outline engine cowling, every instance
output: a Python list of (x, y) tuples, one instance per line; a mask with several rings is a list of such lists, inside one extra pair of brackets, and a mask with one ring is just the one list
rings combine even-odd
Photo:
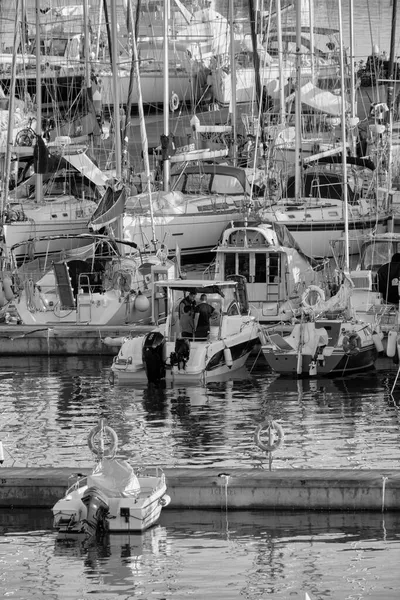
[(159, 332), (151, 332), (146, 335), (143, 345), (142, 354), (143, 361), (148, 381), (151, 383), (156, 383), (165, 378), (165, 347), (166, 341), (164, 336)]

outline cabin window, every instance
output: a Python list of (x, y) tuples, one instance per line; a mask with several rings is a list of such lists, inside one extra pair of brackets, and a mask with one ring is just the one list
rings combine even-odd
[(225, 279), (230, 276), (236, 274), (236, 255), (232, 253), (233, 254), (226, 254), (225, 257), (225, 272), (224, 277)]
[(191, 173), (187, 175), (187, 177), (182, 190), (179, 190), (178, 186), (175, 188), (179, 191), (191, 194), (209, 193), (210, 184), (210, 180), (211, 176), (207, 174), (195, 173)]
[(215, 175), (212, 181), (211, 188), (211, 193), (222, 194), (228, 194), (230, 195), (237, 194), (244, 195), (245, 191), (239, 180), (235, 177), (231, 177), (225, 176)]
[(268, 276), (267, 283), (277, 283), (281, 280), (280, 263), (280, 255), (277, 253), (270, 253), (267, 260), (268, 264)]
[(254, 278), (255, 283), (266, 283), (267, 267), (267, 263), (265, 254), (255, 254), (255, 280)]
[(239, 261), (238, 262), (238, 273), (246, 278), (246, 281), (249, 282), (250, 280), (250, 256), (247, 252), (246, 254), (239, 254), (238, 257)]

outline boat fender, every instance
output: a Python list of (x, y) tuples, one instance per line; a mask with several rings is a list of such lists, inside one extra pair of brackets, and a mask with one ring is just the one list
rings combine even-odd
[(384, 352), (384, 348), (380, 334), (376, 332), (374, 332), (372, 336), (373, 341), (378, 352), (379, 353)]
[[(323, 290), (318, 286), (314, 285), (309, 285), (302, 295), (301, 300), (302, 305), (307, 308), (313, 309), (318, 308), (321, 303), (325, 301), (325, 294)], [(314, 304), (310, 304), (309, 299), (310, 299), (310, 295), (315, 293), (318, 297)]]
[(230, 348), (226, 348), (228, 347), (224, 348), (224, 358), (226, 365), (229, 369), (232, 368), (233, 364), (232, 354)]
[(309, 367), (309, 376), (313, 376), (317, 375), (317, 362), (314, 360), (312, 360)]
[[(92, 453), (101, 458), (112, 458), (115, 456), (118, 446), (118, 438), (116, 432), (112, 428), (108, 426), (103, 424), (102, 420), (100, 420), (99, 424), (90, 431), (88, 438), (88, 446)], [(96, 437), (101, 433), (112, 441), (106, 450), (104, 447), (104, 438), (96, 441)]]
[(355, 355), (359, 353), (361, 348), (361, 338), (356, 332), (352, 332), (348, 335), (344, 336), (342, 345), (344, 352), (348, 355)]
[[(271, 420), (267, 420), (257, 426), (254, 437), (254, 441), (257, 446), (261, 449), (267, 452), (271, 453), (278, 449), (283, 443), (284, 437), (284, 433), (282, 427), (275, 421)], [(262, 441), (261, 436), (266, 431), (268, 435), (268, 442), (266, 443)]]
[(169, 495), (165, 494), (161, 499), (160, 497), (159, 504), (163, 507), (165, 507), (169, 505), (171, 501), (171, 499)]
[(7, 301), (11, 301), (14, 297), (14, 294), (12, 288), (12, 282), (10, 278), (8, 277), (4, 277), (3, 282), (3, 286), (5, 298)]
[(140, 291), (139, 290), (138, 294), (135, 299), (134, 303), (134, 307), (137, 311), (141, 312), (145, 312), (150, 308), (150, 304), (149, 300), (146, 295), (145, 295)]
[(5, 306), (6, 302), (7, 303), (4, 292), (2, 283), (0, 280), (0, 308), (4, 306)]
[(1, 441), (0, 444), (0, 464), (3, 464), (4, 460), (4, 454), (3, 445)]
[(174, 112), (178, 109), (179, 105), (180, 102), (179, 97), (173, 90), (171, 95), (170, 102), (170, 109), (173, 113)]
[(392, 358), (395, 356), (397, 344), (397, 332), (393, 330), (390, 330), (388, 334), (387, 348), (386, 352), (387, 356)]

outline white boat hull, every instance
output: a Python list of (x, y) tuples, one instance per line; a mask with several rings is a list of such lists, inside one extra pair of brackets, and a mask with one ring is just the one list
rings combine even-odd
[[(217, 243), (220, 238), (225, 227), (233, 220), (240, 220), (243, 216), (241, 212), (226, 212), (207, 214), (189, 212), (183, 215), (171, 214), (166, 214), (162, 216), (155, 216), (154, 221), (156, 239), (167, 246), (171, 254), (175, 252), (177, 245), (182, 255), (200, 254), (204, 252), (209, 252)], [(150, 217), (124, 215), (124, 239), (136, 242), (142, 247), (152, 248), (151, 241), (153, 237)]]
[(138, 477), (141, 489), (138, 497), (106, 497), (103, 491), (95, 488), (90, 488), (86, 485), (73, 490), (68, 490), (66, 496), (57, 502), (52, 509), (54, 520), (53, 526), (63, 534), (73, 534), (90, 533), (87, 528), (88, 509), (82, 499), (92, 489), (94, 497), (98, 493), (104, 497), (108, 505), (108, 513), (104, 522), (105, 532), (114, 533), (132, 531), (144, 531), (156, 523), (160, 516), (162, 508), (170, 502), (170, 498), (166, 493), (165, 477), (162, 475), (158, 477)]
[[(276, 222), (284, 224), (290, 232), (304, 253), (308, 256), (320, 256), (333, 257), (331, 242), (345, 239), (345, 227), (343, 218), (322, 220), (312, 219), (308, 220), (304, 219), (289, 219), (288, 215), (284, 213), (264, 210), (262, 214), (263, 220)], [(351, 234), (351, 241), (349, 244), (349, 251), (351, 255), (359, 253), (360, 248), (365, 236), (377, 232), (382, 233), (387, 231), (387, 226), (389, 219), (389, 215), (384, 213), (380, 216), (359, 217), (358, 219), (351, 219), (349, 223), (349, 227)]]
[[(17, 260), (24, 257), (33, 255), (38, 258), (44, 256), (49, 253), (54, 253), (75, 248), (84, 247), (87, 243), (87, 239), (80, 241), (76, 239), (68, 245), (68, 241), (60, 239), (46, 240), (41, 241), (35, 238), (50, 236), (61, 235), (77, 235), (89, 233), (88, 224), (88, 217), (82, 219), (67, 219), (63, 222), (59, 222), (55, 223), (50, 221), (42, 222), (26, 221), (9, 223), (4, 225), (3, 229), (6, 246), (10, 248), (16, 244), (21, 244), (26, 241), (26, 244), (20, 246), (15, 250), (14, 254)], [(32, 242), (27, 242), (29, 240), (35, 240)]]
[[(184, 366), (172, 365), (170, 357), (176, 348), (175, 342), (167, 342), (165, 350), (165, 380), (178, 383), (189, 382), (204, 382), (229, 376), (235, 371), (243, 368), (251, 352), (258, 341), (258, 325), (252, 320), (247, 324), (243, 324), (242, 330), (238, 333), (220, 340), (196, 341), (189, 341), (190, 347), (189, 359)], [(137, 382), (148, 382), (148, 375), (142, 360), (142, 352), (143, 342), (133, 347), (131, 358), (120, 359), (120, 354), (115, 358), (111, 370), (110, 378), (116, 385), (127, 385)], [(224, 352), (227, 348), (230, 352), (228, 361)]]
[[(189, 73), (176, 71), (170, 71), (169, 78), (169, 90), (177, 95), (180, 103), (192, 103), (199, 95), (196, 82), (196, 75), (191, 76)], [(152, 73), (141, 73), (140, 81), (141, 85), (142, 99), (143, 103), (153, 105), (162, 104), (164, 100), (164, 77), (162, 72), (154, 72)], [(111, 72), (100, 76), (100, 80), (103, 106), (114, 106), (113, 82)], [(124, 99), (128, 98), (130, 75), (128, 71), (119, 72), (118, 80), (119, 84), (119, 97)], [(132, 105), (139, 105), (138, 90), (136, 84), (133, 90)]]

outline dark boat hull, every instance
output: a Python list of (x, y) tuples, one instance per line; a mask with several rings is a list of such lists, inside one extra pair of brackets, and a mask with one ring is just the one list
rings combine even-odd
[(286, 376), (303, 378), (308, 377), (341, 376), (359, 372), (373, 368), (378, 354), (374, 344), (361, 348), (357, 354), (346, 354), (342, 349), (338, 349), (333, 352), (331, 356), (326, 356), (324, 361), (316, 361), (316, 371), (310, 370), (312, 359), (311, 355), (303, 355), (301, 358), (301, 373), (297, 373), (298, 367), (298, 358), (297, 353), (278, 352), (268, 348), (263, 349), (264, 357), (271, 368), (282, 376)]

